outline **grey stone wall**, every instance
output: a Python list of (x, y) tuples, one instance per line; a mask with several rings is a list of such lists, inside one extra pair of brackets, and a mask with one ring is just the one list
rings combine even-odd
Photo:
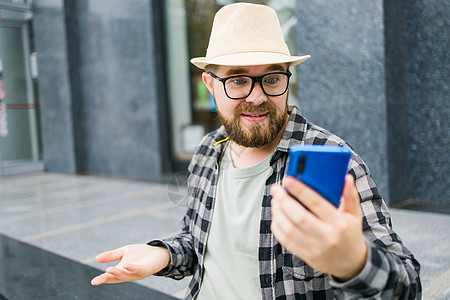
[(385, 1), (386, 23), (387, 30), (386, 35), (386, 63), (388, 72), (387, 83), (387, 99), (389, 104), (389, 135), (390, 151), (394, 152), (390, 160), (391, 179), (397, 187), (390, 192), (403, 200), (412, 199), (420, 201), (450, 204), (450, 129), (449, 122), (450, 118), (449, 83), (450, 71), (448, 63), (450, 59), (448, 49), (450, 32), (449, 27), (450, 5), (448, 1), (431, 0), (427, 1)]
[(297, 1), (297, 54), (310, 54), (312, 58), (299, 66), (299, 99), (302, 113), (312, 122), (327, 129), (345, 139), (363, 158), (368, 165), (383, 197), (388, 199), (386, 108), (385, 95), (383, 1), (337, 0), (339, 1)]
[(42, 146), (43, 144), (43, 158), (46, 170), (54, 172), (76, 173), (75, 148), (73, 137), (72, 100), (70, 86), (65, 20), (64, 5), (63, 0), (42, 0), (33, 2), (34, 6), (33, 30), (35, 45), (38, 52), (38, 62), (40, 74), (38, 84), (40, 111)]
[(437, 0), (361, 1), (354, 0), (340, 1), (297, 1), (297, 42), (298, 54), (311, 54), (313, 58), (299, 67), (299, 95), (302, 111), (307, 118), (343, 137), (361, 154), (369, 166), (383, 196), (393, 205), (417, 201), (426, 205), (450, 204), (450, 137), (449, 65), (449, 28), (450, 2)]
[(390, 180), (390, 198), (395, 202), (402, 202), (410, 197), (411, 184), (410, 179), (410, 152), (409, 129), (408, 104), (407, 89), (407, 62), (406, 23), (406, 19), (402, 7), (402, 1), (385, 1), (385, 36), (386, 54), (385, 58), (386, 62), (386, 99), (388, 119), (387, 118), (388, 140), (388, 172)]
[[(58, 136), (53, 137), (59, 144), (70, 145), (75, 157), (76, 172), (83, 173), (108, 175), (142, 179), (158, 178), (162, 172), (162, 158), (157, 87), (158, 80), (155, 75), (154, 44), (151, 1), (87, 0), (58, 2), (59, 16), (65, 18), (65, 23), (43, 20), (45, 16), (39, 17), (40, 9), (50, 0), (36, 0), (36, 27), (43, 28), (36, 34), (39, 65), (48, 65), (47, 69), (40, 69), (40, 84), (41, 98), (53, 97), (55, 103), (63, 101), (65, 97), (71, 99), (71, 107), (62, 109), (54, 108), (55, 113), (64, 113), (68, 119), (62, 120), (74, 128), (72, 132), (67, 132), (64, 137)], [(67, 71), (60, 77), (70, 78), (70, 90), (65, 80), (65, 94), (50, 96), (52, 86), (57, 90), (61, 88), (58, 84), (60, 79), (54, 81), (50, 79), (60, 75), (51, 66), (51, 61), (44, 61), (43, 56), (68, 56), (69, 68), (61, 69), (60, 72)], [(55, 157), (59, 157), (61, 149), (50, 146), (44, 141), (45, 163), (50, 171), (57, 171), (48, 162)], [(45, 45), (44, 39), (54, 38), (63, 45), (67, 44), (67, 50), (62, 47), (54, 49), (52, 43)], [(58, 126), (60, 120), (50, 119), (43, 115), (43, 122)], [(49, 37), (55, 30), (62, 32), (54, 37)], [(46, 114), (46, 107), (42, 107), (42, 114)], [(73, 172), (68, 167), (66, 172)]]

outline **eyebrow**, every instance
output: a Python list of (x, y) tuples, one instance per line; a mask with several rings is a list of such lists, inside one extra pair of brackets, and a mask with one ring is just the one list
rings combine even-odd
[[(235, 68), (228, 70), (225, 74), (225, 76), (230, 76), (237, 75), (248, 74), (248, 69), (244, 68)], [(287, 68), (284, 65), (280, 64), (273, 64), (275, 65), (271, 65), (264, 71), (267, 72), (276, 71), (280, 71), (285, 72)]]
[(290, 66), (286, 65), (288, 66), (280, 64), (276, 64), (274, 65), (270, 65), (270, 67), (265, 71), (279, 71), (286, 72), (289, 67)]
[(234, 75), (245, 74), (249, 72), (246, 69), (242, 68), (236, 68), (228, 70), (225, 74), (225, 76), (230, 76)]

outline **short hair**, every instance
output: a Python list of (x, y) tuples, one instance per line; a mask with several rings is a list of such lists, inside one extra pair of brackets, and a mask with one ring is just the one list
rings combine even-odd
[(207, 65), (206, 65), (204, 69), (206, 71), (204, 72), (211, 73), (209, 72), (213, 73), (217, 72), (217, 71), (219, 67), (218, 65), (213, 64), (209, 64)]

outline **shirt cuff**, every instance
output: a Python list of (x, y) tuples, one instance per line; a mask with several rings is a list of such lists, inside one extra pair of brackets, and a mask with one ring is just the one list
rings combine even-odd
[(352, 294), (356, 293), (360, 295), (368, 295), (377, 293), (385, 288), (389, 275), (389, 264), (386, 257), (376, 245), (371, 242), (366, 240), (368, 250), (365, 264), (360, 273), (351, 279), (343, 282), (333, 276), (331, 276), (330, 284), (335, 288)]

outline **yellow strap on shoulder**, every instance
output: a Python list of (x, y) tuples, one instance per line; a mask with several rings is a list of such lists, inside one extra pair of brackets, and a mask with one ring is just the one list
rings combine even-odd
[(215, 146), (219, 144), (228, 140), (229, 138), (228, 136), (227, 138), (220, 140), (213, 144), (213, 146)]

